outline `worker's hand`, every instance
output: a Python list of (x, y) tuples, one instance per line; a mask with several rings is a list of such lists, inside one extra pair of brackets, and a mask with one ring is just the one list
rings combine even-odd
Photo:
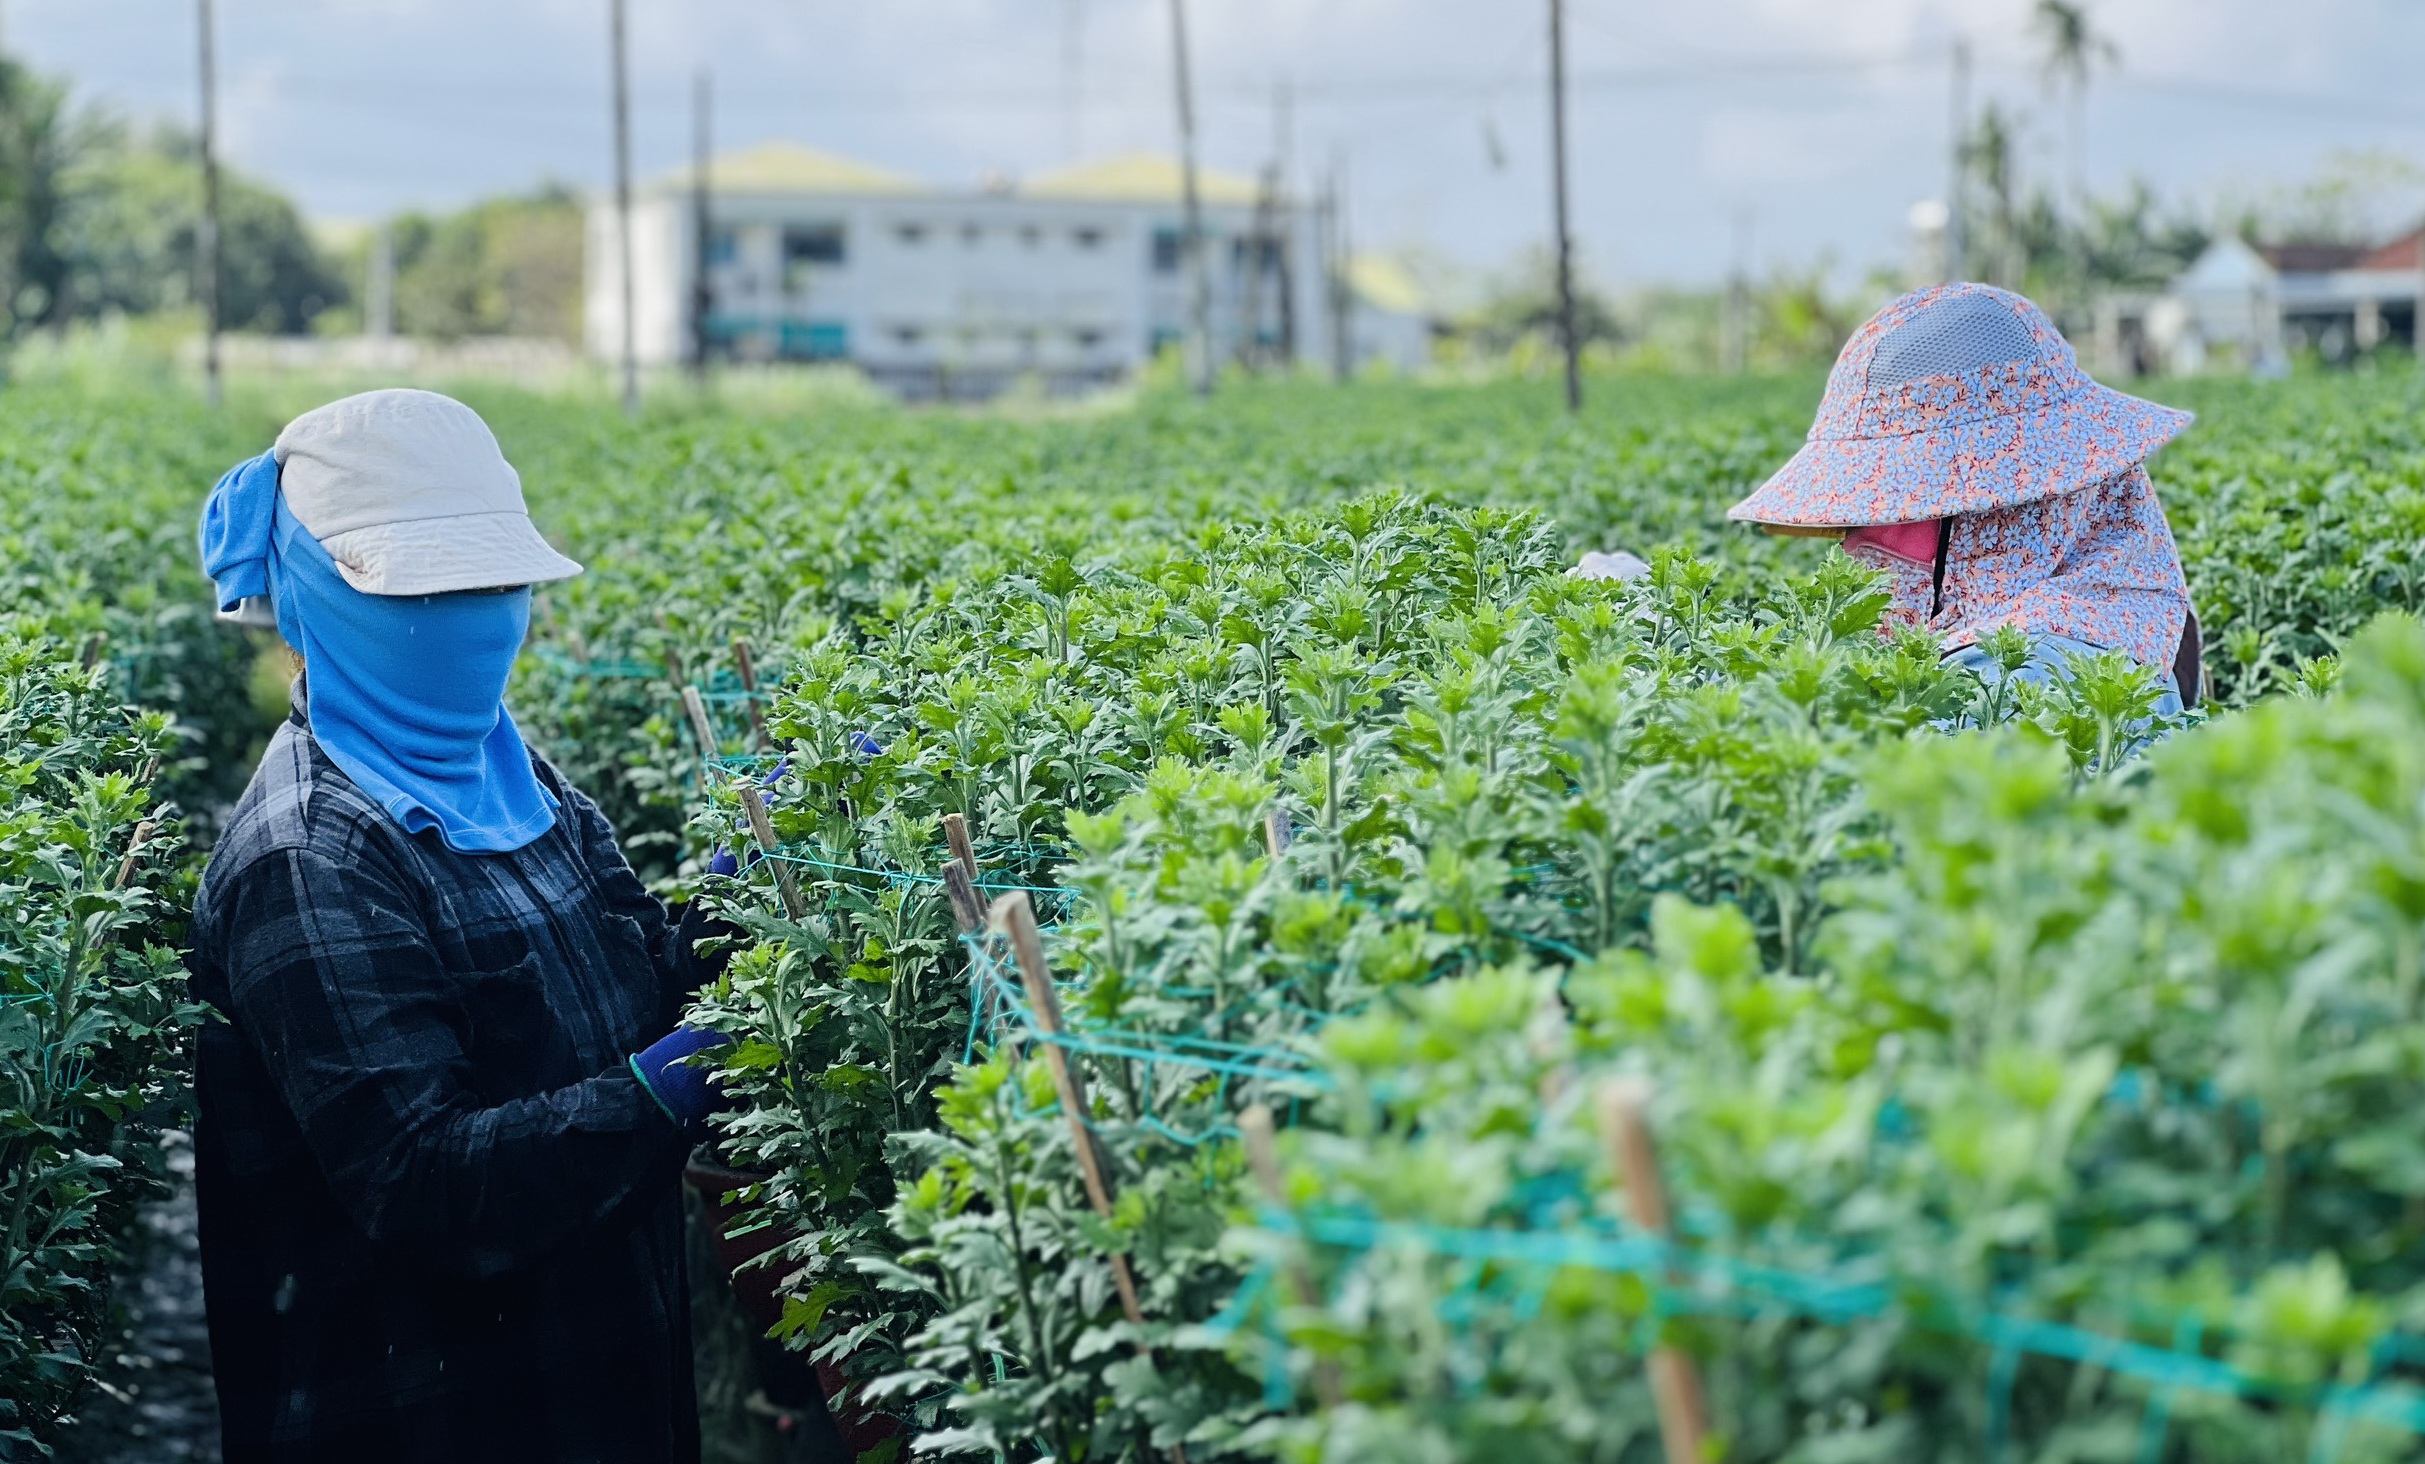
[(711, 954), (700, 953), (697, 948), (700, 942), (715, 940), (730, 941), (746, 934), (739, 926), (707, 914), (701, 902), (695, 899), (684, 907), (674, 937), (674, 958), (683, 995), (690, 996), (722, 975), (731, 958), (732, 949), (729, 944)]
[(734, 1044), (734, 1038), (723, 1032), (683, 1025), (629, 1060), (635, 1076), (667, 1115), (684, 1128), (698, 1128), (711, 1115), (733, 1106), (735, 1101), (715, 1078), (710, 1066), (693, 1060)]

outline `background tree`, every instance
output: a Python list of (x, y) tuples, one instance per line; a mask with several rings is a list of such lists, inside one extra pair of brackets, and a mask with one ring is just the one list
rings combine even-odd
[(2015, 120), (2000, 105), (1988, 103), (1962, 141), (1962, 164), (1967, 175), (1979, 184), (1973, 198), (1983, 196), (1986, 217), (1969, 221), (1968, 237), (1985, 242), (1981, 255), (1986, 267), (1982, 272), (1988, 283), (2016, 288), (2025, 272), (2018, 231), (2019, 192)]
[(2063, 89), (2066, 109), (2066, 162), (2072, 199), (2076, 203), (2086, 202), (2084, 147), (2085, 97), (2091, 73), (2100, 64), (2119, 64), (2120, 52), (2115, 43), (2094, 31), (2085, 0), (2036, 0), (2031, 22), (2042, 43), (2042, 72), (2048, 84)]
[[(390, 222), (396, 273), (397, 327), (405, 334), (447, 341), (482, 334), (579, 340), (584, 226), (579, 197), (564, 185), (548, 184), (525, 195), (488, 200), (448, 215), (408, 213)], [(352, 268), (367, 267), (367, 246), (353, 252)]]
[[(181, 128), (161, 126), (132, 141), (121, 128), (105, 126), (71, 172), (59, 235), (67, 263), (73, 318), (147, 314), (191, 305), (200, 207), (198, 142)], [(221, 309), (228, 329), (281, 334), (306, 333), (324, 311), (348, 298), (345, 279), (314, 242), (292, 202), (274, 190), (223, 165), (221, 187)]]
[(0, 57), (0, 342), (30, 326), (51, 322), (67, 310), (66, 267), (59, 236), (65, 178), (79, 147), (78, 129), (67, 111), (65, 88)]

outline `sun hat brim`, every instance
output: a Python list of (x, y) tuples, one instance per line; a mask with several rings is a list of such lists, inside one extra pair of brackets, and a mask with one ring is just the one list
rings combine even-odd
[(507, 511), (439, 516), (376, 524), (332, 534), (320, 540), (349, 586), (363, 593), (386, 596), (425, 595), (543, 583), (569, 578), (583, 572), (583, 567), (550, 547), (525, 512)]
[(2141, 463), (2191, 425), (2193, 415), (2085, 381), (2077, 389), (2041, 406), (1909, 433), (1809, 440), (1781, 470), (1727, 512), (1732, 520), (1797, 527), (1842, 528), (1920, 521), (2034, 502), (2105, 481)]

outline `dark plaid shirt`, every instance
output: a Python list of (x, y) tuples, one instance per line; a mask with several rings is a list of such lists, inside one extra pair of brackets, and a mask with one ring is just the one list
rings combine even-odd
[(322, 753), (298, 715), (278, 732), (212, 856), (195, 911), (191, 965), (196, 992), (227, 1018), (206, 1030), (200, 1062), (199, 1188), (206, 1295), (228, 1464), (693, 1461), (698, 1455), (678, 1188), (685, 1138), (628, 1071), (626, 1056), (668, 1031), (697, 973), (595, 807), (542, 761), (538, 773), (563, 806), (552, 831), (514, 853), (465, 855), (403, 830)]

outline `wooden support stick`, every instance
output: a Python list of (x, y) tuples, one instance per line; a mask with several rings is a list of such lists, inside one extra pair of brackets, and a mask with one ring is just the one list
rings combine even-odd
[(83, 669), (90, 670), (98, 663), (107, 642), (107, 632), (95, 630), (89, 634), (84, 644), (81, 655), (81, 665)]
[(732, 642), (735, 664), (752, 728), (754, 745), (762, 751), (769, 743), (762, 703), (757, 695), (758, 681), (752, 654), (747, 640), (736, 636)]
[(1267, 811), (1264, 827), (1267, 850), (1271, 858), (1276, 861), (1285, 854), (1293, 842), (1293, 823), (1285, 807), (1275, 804)]
[[(1283, 1174), (1277, 1157), (1273, 1114), (1265, 1104), (1250, 1104), (1239, 1116), (1239, 1126), (1249, 1167), (1266, 1203), (1277, 1209), (1288, 1208)], [(1285, 1269), (1295, 1304), (1309, 1308), (1319, 1304), (1320, 1292), (1302, 1256), (1293, 1256)], [(1335, 1406), (1344, 1395), (1337, 1361), (1327, 1358), (1316, 1361), (1313, 1377), (1316, 1394), (1326, 1406)]]
[(959, 813), (946, 813), (942, 819), (943, 832), (953, 858), (963, 865), (973, 885), (979, 871), (966, 821)]
[(942, 877), (947, 900), (962, 934), (971, 934), (983, 928), (985, 921), (984, 906), (964, 866), (956, 859), (944, 862)]
[(791, 866), (778, 858), (780, 848), (766, 804), (758, 788), (746, 779), (737, 779), (735, 783), (755, 840), (773, 865), (778, 887), (786, 913), (793, 921), (802, 918), (805, 908)]
[(681, 695), (684, 708), (699, 749), (703, 781), (707, 780), (709, 768), (719, 751), (718, 740), (706, 709), (702, 695), (695, 686), (684, 685)]
[[(1623, 1184), (1628, 1216), (1639, 1229), (1664, 1238), (1670, 1231), (1670, 1213), (1647, 1118), (1650, 1090), (1647, 1082), (1621, 1078), (1605, 1085), (1598, 1095), (1603, 1134)], [(1654, 1348), (1647, 1362), (1667, 1464), (1706, 1464), (1707, 1414), (1697, 1368), (1690, 1357), (1677, 1348), (1661, 1344)]]
[(670, 678), (678, 686), (687, 682), (682, 659), (677, 649), (678, 637), (667, 615), (661, 612), (656, 617), (656, 622), (665, 635), (666, 639), (662, 655)]
[[(1113, 1186), (1087, 1122), (1082, 1079), (1070, 1066), (1062, 1046), (1051, 1039), (1063, 1030), (1060, 1007), (1027, 893), (1014, 889), (996, 900), (991, 909), (992, 924), (1008, 933), (1031, 1009), (1045, 1039), (1039, 1044), (1070, 1129), (1090, 1204), (1107, 1223), (1113, 1219)], [(1144, 1317), (1128, 1255), (1118, 1252), (1109, 1259), (1125, 1316), (1134, 1325), (1143, 1326)]]
[(159, 820), (156, 816), (143, 818), (136, 826), (127, 847), (126, 851), (111, 883), (111, 889), (124, 888), (132, 877), (136, 862), (142, 849), (158, 826)]

